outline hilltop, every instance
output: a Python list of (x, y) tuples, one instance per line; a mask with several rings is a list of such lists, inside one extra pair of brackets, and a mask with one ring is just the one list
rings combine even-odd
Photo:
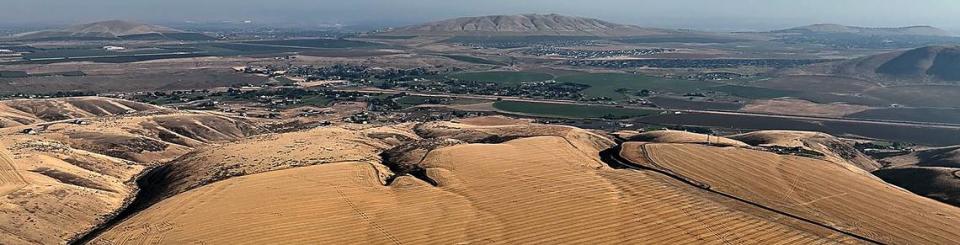
[(843, 62), (836, 68), (836, 72), (842, 74), (868, 78), (883, 77), (904, 80), (918, 80), (960, 81), (960, 46), (928, 46), (910, 50), (887, 53), (865, 57)]
[(52, 39), (57, 40), (68, 39), (181, 39), (189, 37), (210, 39), (210, 37), (197, 33), (192, 33), (180, 30), (162, 26), (119, 20), (104, 21), (70, 26), (60, 29), (55, 29), (31, 32), (16, 34), (11, 38), (23, 40), (47, 40)]
[(615, 138), (605, 132), (498, 117), (485, 117), (448, 121), (370, 124), (333, 123), (325, 126), (273, 131), (276, 121), (210, 111), (177, 110), (122, 100), (89, 97), (72, 99), (17, 100), (0, 104), (0, 118), (7, 118), (8, 125), (0, 130), (0, 200), (0, 231), (0, 243), (80, 244), (149, 243), (349, 243), (575, 243), (585, 241), (604, 244), (644, 241), (652, 243), (768, 243), (772, 241), (807, 243), (942, 244), (959, 239), (960, 209), (898, 189), (864, 170), (875, 166), (833, 136), (807, 132), (770, 131), (712, 138), (710, 145), (701, 143), (708, 136), (680, 131), (620, 132)]
[(670, 34), (676, 32), (664, 29), (648, 28), (609, 22), (591, 18), (566, 16), (555, 14), (527, 14), (523, 15), (498, 15), (457, 18), (398, 28), (390, 32), (396, 34), (435, 35), (531, 35), (564, 36), (634, 36)]
[(815, 24), (811, 25), (798, 27), (781, 30), (773, 31), (775, 33), (817, 34), (852, 34), (874, 36), (894, 36), (898, 35), (919, 36), (952, 36), (949, 32), (935, 27), (927, 26), (889, 27), (891, 28), (881, 27), (867, 27), (849, 26), (834, 24)]

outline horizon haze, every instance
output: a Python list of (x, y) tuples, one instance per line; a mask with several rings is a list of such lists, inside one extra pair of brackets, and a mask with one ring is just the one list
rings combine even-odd
[(603, 0), (587, 2), (577, 1), (558, 2), (543, 0), (517, 2), (499, 0), (478, 2), (472, 1), (460, 1), (422, 0), (398, 2), (377, 0), (358, 0), (347, 3), (336, 1), (279, 0), (270, 2), (213, 0), (199, 1), (174, 0), (166, 1), (131, 1), (97, 0), (74, 2), (55, 0), (11, 0), (0, 11), (0, 21), (9, 25), (36, 25), (45, 26), (64, 25), (116, 19), (162, 24), (194, 22), (250, 21), (261, 24), (312, 27), (336, 25), (353, 26), (375, 26), (390, 27), (464, 16), (503, 15), (536, 13), (543, 14), (553, 13), (594, 18), (620, 23), (649, 27), (688, 29), (712, 31), (763, 31), (823, 23), (870, 27), (892, 27), (928, 25), (945, 29), (955, 33), (960, 32), (960, 18), (952, 13), (960, 7), (960, 3), (952, 1), (926, 0), (921, 3), (890, 0), (870, 1), (855, 0), (842, 2), (818, 0), (800, 2), (743, 0), (719, 2), (700, 0), (686, 0), (666, 2), (648, 1)]

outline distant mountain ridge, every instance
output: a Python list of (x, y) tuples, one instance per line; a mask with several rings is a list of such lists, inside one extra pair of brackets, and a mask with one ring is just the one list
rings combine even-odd
[(887, 53), (865, 57), (843, 62), (837, 68), (836, 73), (860, 77), (879, 78), (883, 77), (915, 81), (947, 81), (956, 82), (960, 81), (960, 45), (945, 46), (941, 45), (923, 47), (910, 50)]
[(788, 29), (773, 31), (775, 33), (789, 33), (812, 34), (854, 34), (880, 36), (906, 35), (917, 36), (951, 36), (950, 32), (931, 26), (918, 26), (896, 27), (887, 28), (881, 27), (867, 27), (849, 26), (834, 24), (815, 24), (806, 26), (792, 28)]
[(179, 39), (182, 37), (203, 38), (204, 34), (192, 33), (176, 29), (162, 26), (119, 20), (110, 20), (85, 24), (71, 26), (60, 29), (56, 29), (39, 31), (16, 34), (11, 38), (25, 40), (54, 39)]
[(631, 36), (672, 34), (678, 31), (654, 28), (647, 28), (610, 22), (591, 18), (566, 16), (555, 14), (525, 14), (523, 15), (497, 15), (473, 17), (465, 17), (431, 22), (423, 24), (398, 28), (390, 32), (392, 33), (422, 35), (522, 35), (577, 36)]

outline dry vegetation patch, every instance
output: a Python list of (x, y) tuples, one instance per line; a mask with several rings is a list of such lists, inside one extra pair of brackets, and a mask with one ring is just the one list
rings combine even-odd
[(868, 174), (846, 171), (841, 166), (810, 158), (778, 155), (771, 153), (740, 148), (723, 148), (698, 145), (668, 144), (644, 144), (646, 156), (658, 167), (682, 177), (702, 184), (712, 190), (741, 198), (757, 204), (775, 209), (883, 243), (901, 244), (922, 243), (936, 244), (947, 243), (960, 239), (960, 231), (952, 228), (960, 225), (960, 210), (932, 200), (919, 197), (883, 182)]
[(805, 100), (784, 98), (786, 99), (756, 100), (751, 102), (741, 109), (742, 111), (760, 113), (764, 113), (786, 115), (796, 115), (826, 117), (840, 117), (865, 111), (872, 108), (860, 105), (854, 105), (843, 103), (834, 103), (824, 104), (812, 102)]

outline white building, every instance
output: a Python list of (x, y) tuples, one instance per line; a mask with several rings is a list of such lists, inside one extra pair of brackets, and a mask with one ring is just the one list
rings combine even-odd
[(119, 51), (127, 49), (125, 47), (117, 46), (104, 46), (103, 49), (109, 51)]

